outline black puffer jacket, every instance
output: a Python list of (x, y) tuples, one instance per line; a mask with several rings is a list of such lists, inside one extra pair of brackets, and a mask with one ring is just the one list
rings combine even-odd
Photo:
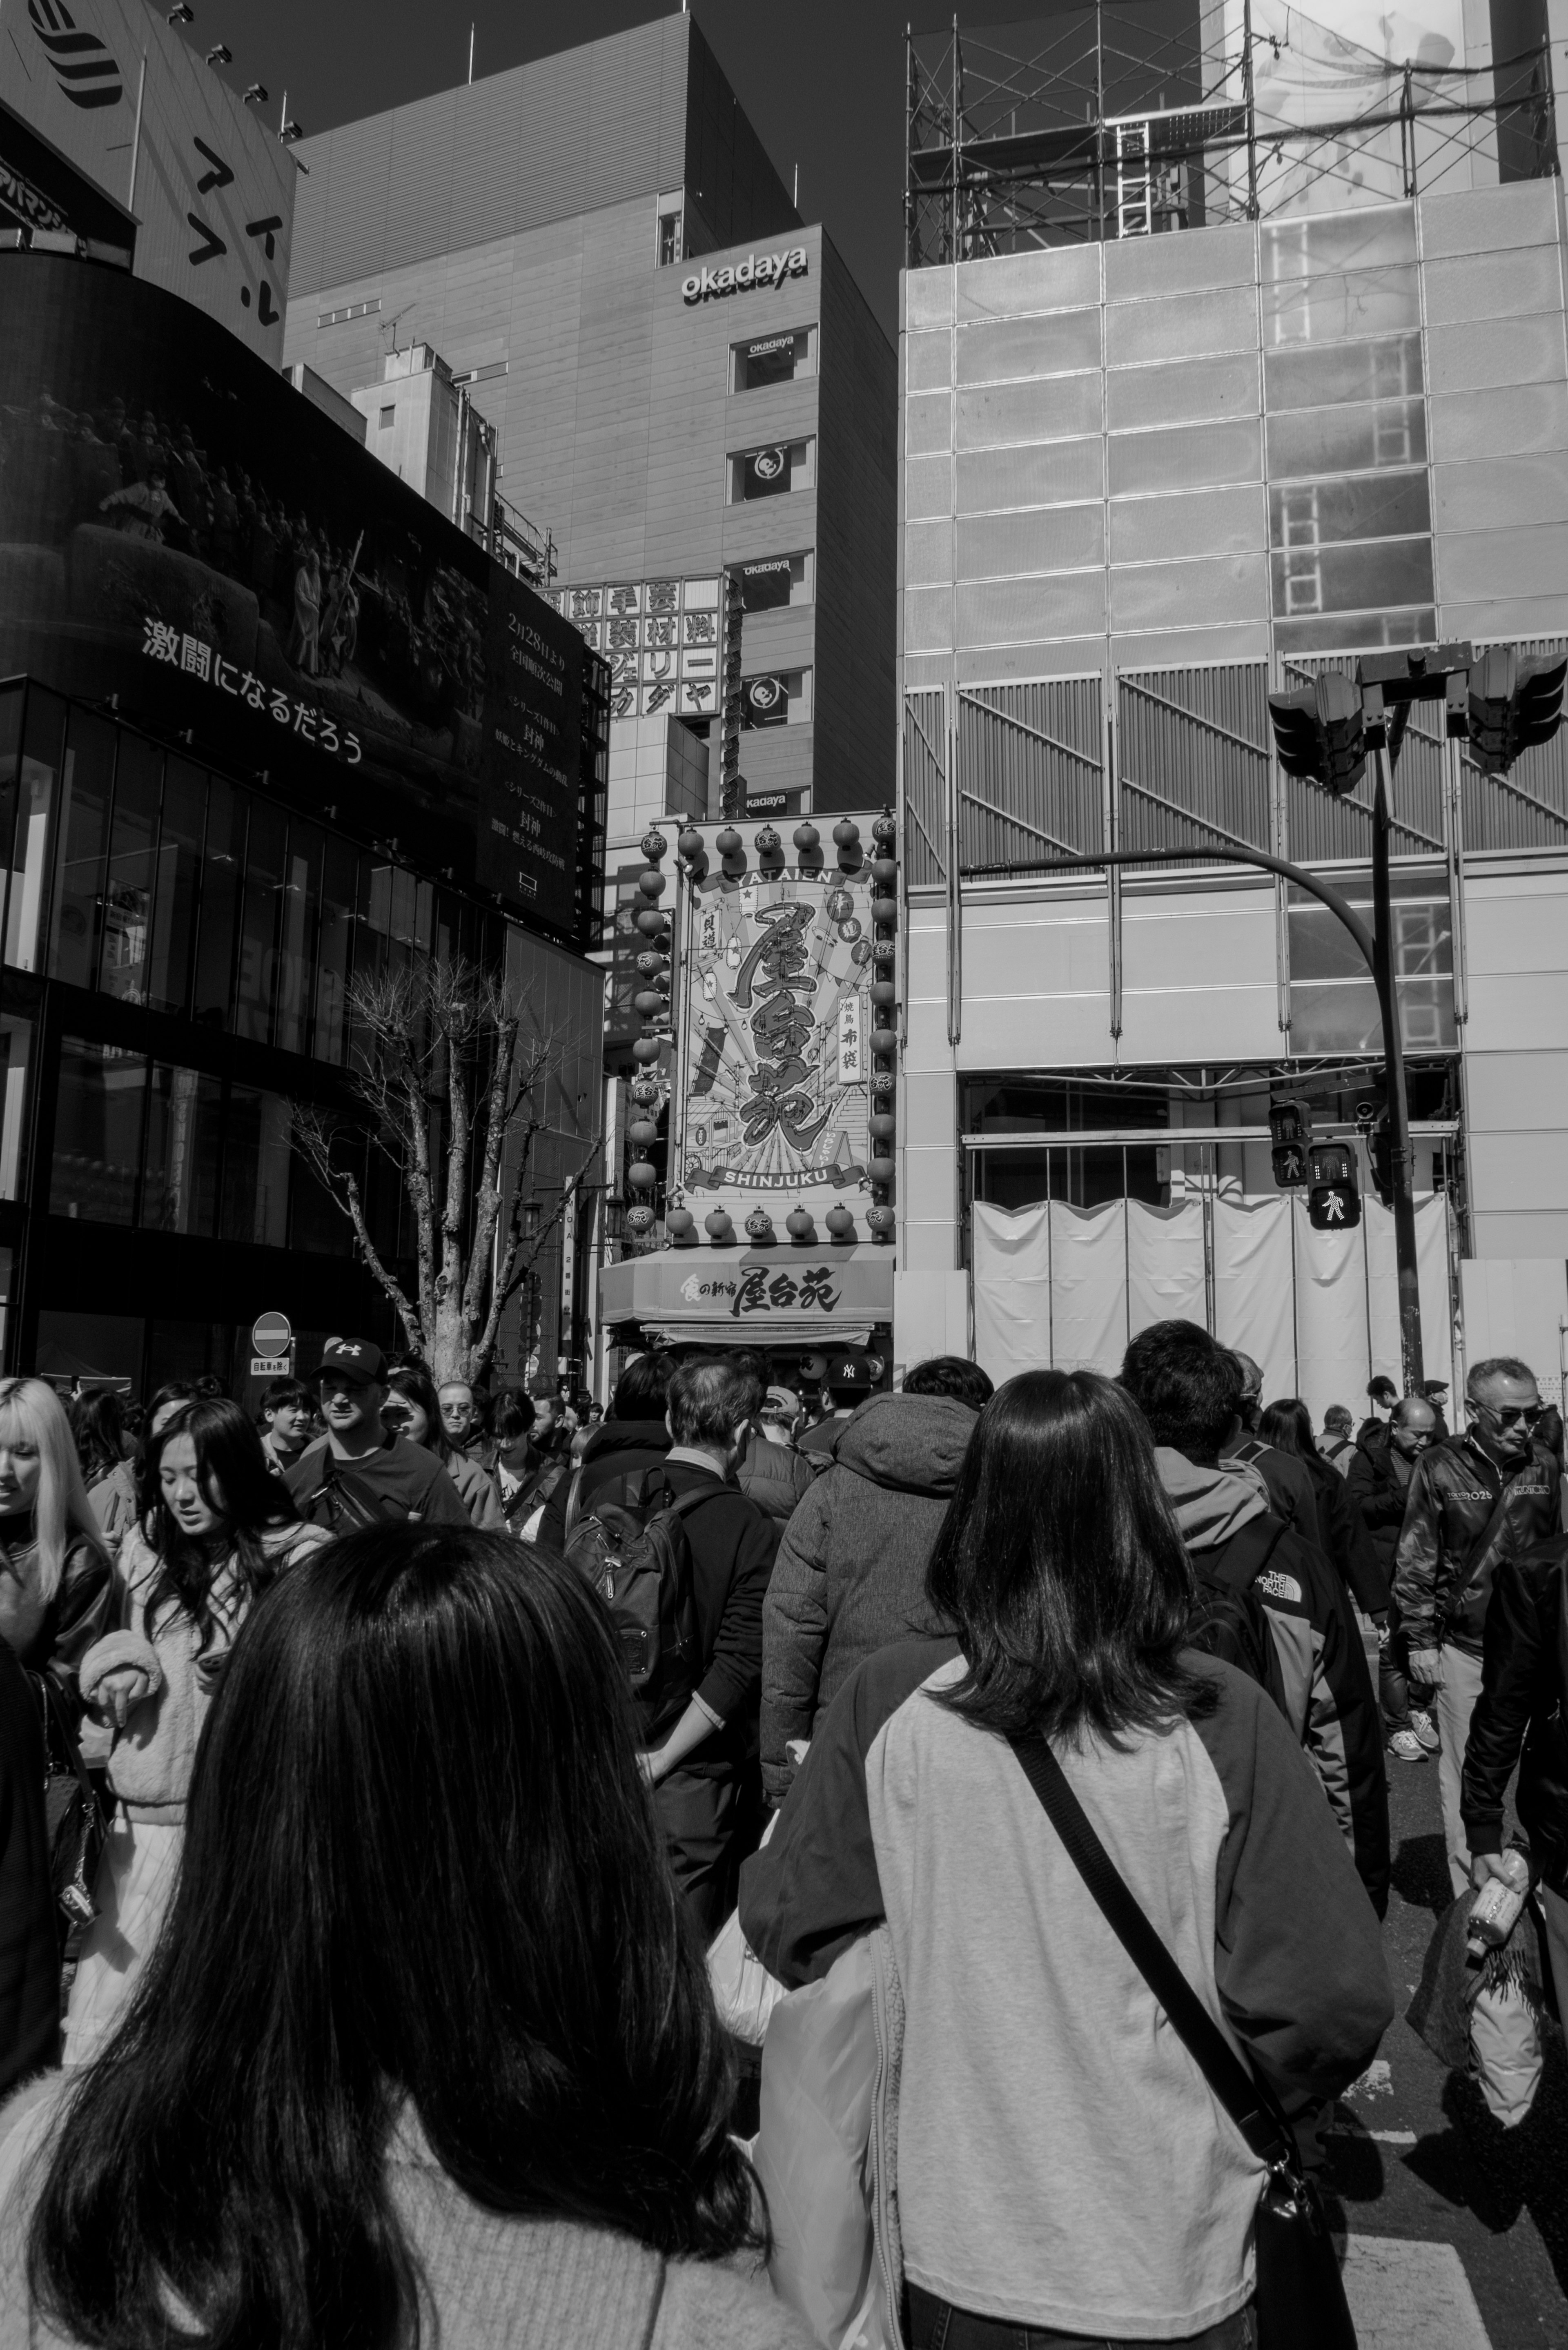
[(1568, 1539), (1561, 1536), (1498, 1565), (1485, 1625), (1482, 1693), (1472, 1716), (1463, 1767), (1461, 1810), (1469, 1846), (1473, 1854), (1496, 1854), (1503, 1848), (1504, 1790), (1518, 1763), (1517, 1814), (1530, 1838), (1532, 1858), (1551, 1891), (1568, 1897)]
[[(1556, 1532), (1560, 1475), (1553, 1454), (1533, 1441), (1528, 1458), (1504, 1473), (1468, 1434), (1449, 1439), (1428, 1450), (1416, 1468), (1398, 1544), (1394, 1590), (1410, 1649), (1433, 1649), (1445, 1640), (1475, 1658), (1481, 1656), (1483, 1629), (1496, 1569), (1504, 1558), (1518, 1557)], [(1477, 1551), (1506, 1482), (1508, 1496), (1503, 1517), (1489, 1543)]]

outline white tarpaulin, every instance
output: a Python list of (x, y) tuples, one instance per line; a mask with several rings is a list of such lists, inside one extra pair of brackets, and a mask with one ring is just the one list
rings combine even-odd
[[(1363, 1199), (1363, 1223), (1348, 1234), (1314, 1232), (1303, 1199), (1279, 1195), (1255, 1200), (1220, 1198), (1210, 1203), (1212, 1305), (1205, 1265), (1204, 1205), (1195, 1199), (1167, 1211), (1133, 1200), (1080, 1211), (1057, 1201), (1012, 1212), (981, 1202), (974, 1203), (971, 1272), (976, 1357), (997, 1382), (1024, 1369), (1050, 1366), (1116, 1371), (1129, 1337), (1160, 1318), (1190, 1318), (1263, 1366), (1265, 1399), (1300, 1394), (1318, 1421), (1331, 1401), (1358, 1410), (1369, 1378), (1377, 1371), (1399, 1378), (1398, 1322), (1392, 1215), (1373, 1198)], [(1451, 1379), (1448, 1204), (1440, 1194), (1418, 1201), (1416, 1218), (1426, 1376)]]

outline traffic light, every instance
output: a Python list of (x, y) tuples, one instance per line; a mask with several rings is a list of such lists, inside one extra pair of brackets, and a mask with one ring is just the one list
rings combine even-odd
[(1307, 1181), (1307, 1151), (1309, 1127), (1299, 1104), (1292, 1099), (1271, 1104), (1268, 1116), (1272, 1147), (1271, 1154), (1274, 1180), (1281, 1189), (1298, 1188)]
[(1309, 1150), (1310, 1183), (1308, 1197), (1309, 1222), (1314, 1230), (1341, 1232), (1355, 1227), (1361, 1222), (1361, 1207), (1353, 1154), (1345, 1145), (1316, 1145)]
[(1354, 680), (1338, 671), (1322, 672), (1311, 688), (1290, 693), (1270, 693), (1269, 703), (1278, 758), (1286, 774), (1320, 782), (1333, 797), (1344, 796), (1355, 789), (1365, 772), (1366, 761), (1366, 732), (1360, 688)]
[(1468, 727), (1473, 762), (1483, 775), (1504, 773), (1526, 748), (1552, 740), (1562, 721), (1564, 681), (1568, 675), (1568, 658), (1521, 660), (1513, 646), (1490, 647), (1473, 662), (1469, 678)]

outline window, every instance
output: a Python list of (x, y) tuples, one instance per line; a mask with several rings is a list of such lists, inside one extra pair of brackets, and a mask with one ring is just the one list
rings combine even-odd
[(742, 613), (753, 614), (811, 602), (813, 594), (813, 564), (810, 553), (770, 557), (737, 566)]
[(220, 1079), (183, 1067), (156, 1062), (151, 1069), (145, 1167), (140, 1221), (144, 1228), (210, 1238), (215, 1233), (222, 1114), (222, 1087)]
[(313, 826), (296, 821), (290, 825), (277, 956), (275, 1043), (283, 1049), (302, 1054), (306, 1049), (313, 972), (314, 948), (320, 907), (321, 872), (325, 837)]
[(760, 674), (742, 680), (741, 724), (746, 730), (807, 723), (812, 715), (811, 671), (800, 670)]
[(815, 375), (815, 328), (807, 328), (782, 331), (732, 346), (732, 390), (736, 393)]
[(271, 1001), (277, 972), (277, 929), (283, 889), (286, 819), (282, 810), (271, 803), (251, 799), (244, 882), (242, 899), (234, 1026), (237, 1034), (265, 1043), (269, 1038)]
[(65, 704), (36, 686), (30, 689), (21, 768), (5, 930), (5, 961), (29, 972), (38, 969), (41, 923), (47, 894), (49, 826), (57, 784), (62, 764)]
[(118, 752), (112, 822), (105, 897), (100, 983), (106, 993), (123, 1001), (146, 1002), (153, 900), (154, 859), (161, 783), (162, 755), (139, 736), (122, 733)]
[(50, 975), (83, 988), (92, 986), (97, 971), (103, 889), (103, 868), (116, 743), (115, 729), (107, 723), (72, 711), (66, 754), (48, 968)]
[(204, 771), (172, 757), (166, 764), (161, 829), (157, 854), (151, 944), (149, 962), (147, 1000), (157, 1009), (184, 1013), (189, 1001), (192, 955), (196, 935), (197, 904), (208, 779)]
[(657, 208), (657, 249), (658, 265), (663, 267), (674, 265), (684, 259), (683, 221), (683, 193), (678, 191), (659, 197)]
[(352, 931), (357, 886), (357, 857), (348, 844), (333, 836), (326, 840), (321, 890), (320, 929), (317, 953), (315, 1014), (311, 1048), (315, 1057), (337, 1065), (343, 1059), (346, 994), (349, 976)]
[(224, 1241), (283, 1247), (286, 1245), (291, 1124), (289, 1104), (284, 1097), (237, 1084), (230, 1087), (222, 1191), (221, 1236)]
[[(1381, 1051), (1381, 1023), (1374, 982), (1336, 917), (1290, 884), (1288, 910), (1292, 1052), (1302, 1055)], [(1394, 974), (1406, 1051), (1449, 1053), (1457, 1049), (1454, 1019), (1452, 919), (1447, 879), (1440, 869), (1426, 872), (1407, 869), (1391, 875)], [(1365, 871), (1338, 879), (1337, 887), (1366, 921), (1371, 916), (1370, 874)]]
[(809, 440), (785, 443), (777, 443), (732, 455), (730, 462), (731, 478), (730, 503), (742, 503), (815, 485), (815, 443)]
[(380, 406), (379, 413), (379, 425), (380, 430), (389, 430), (394, 425), (396, 418), (396, 403)]
[(61, 1045), (49, 1201), (51, 1213), (122, 1225), (133, 1222), (141, 1149), (148, 1065), (146, 1056), (99, 1043), (66, 1037)]
[(32, 1022), (13, 1014), (0, 1014), (0, 1198), (14, 1200), (21, 1197), (25, 1187), (26, 1108), (28, 1068), (31, 1056), (33, 1031)]
[(211, 784), (203, 855), (194, 1018), (222, 1027), (228, 1023), (235, 943), (237, 901), (244, 834), (245, 799), (216, 775)]

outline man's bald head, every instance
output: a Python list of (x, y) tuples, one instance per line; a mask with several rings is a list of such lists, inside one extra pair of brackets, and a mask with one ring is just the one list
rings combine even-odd
[(1413, 1456), (1432, 1441), (1438, 1431), (1438, 1416), (1430, 1404), (1417, 1397), (1406, 1397), (1397, 1404), (1391, 1416), (1390, 1428), (1391, 1440), (1403, 1455)]

